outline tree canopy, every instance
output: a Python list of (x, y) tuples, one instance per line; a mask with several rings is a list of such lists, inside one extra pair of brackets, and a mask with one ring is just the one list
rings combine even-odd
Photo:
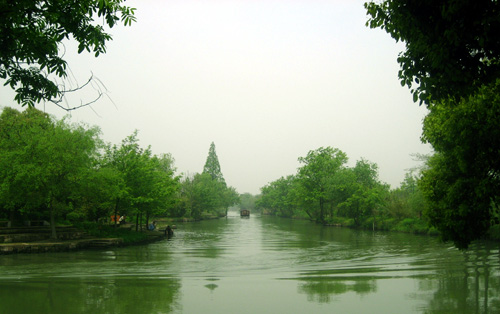
[(55, 216), (68, 212), (68, 204), (75, 201), (78, 197), (80, 183), (82, 178), (92, 166), (92, 161), (98, 146), (96, 140), (100, 130), (95, 128), (87, 129), (82, 126), (72, 126), (62, 121), (55, 121), (46, 114), (33, 108), (29, 108), (22, 113), (6, 107), (0, 116), (0, 129), (2, 130), (0, 140), (0, 207), (9, 212), (14, 221), (17, 215), (25, 215), (33, 217), (47, 215), (44, 211), (48, 212), (52, 227), (53, 237), (55, 237)]
[(180, 196), (179, 194), (180, 201), (177, 207), (177, 211), (178, 215), (200, 219), (207, 217), (220, 217), (227, 216), (228, 208), (239, 203), (239, 195), (234, 187), (227, 186), (223, 176), (215, 149), (215, 144), (212, 142), (210, 146), (208, 155), (202, 173), (196, 173), (193, 175), (188, 175), (184, 177), (181, 183)]
[(5, 79), (5, 85), (9, 85), (16, 93), (15, 100), (23, 106), (32, 106), (42, 101), (53, 101), (68, 91), (56, 78), (63, 79), (67, 76), (67, 63), (64, 59), (63, 41), (71, 39), (78, 42), (78, 53), (84, 51), (93, 52), (96, 57), (106, 52), (106, 43), (113, 37), (105, 30), (104, 26), (112, 28), (120, 21), (129, 26), (136, 19), (134, 15), (135, 9), (123, 5), (124, 0), (73, 0), (59, 1), (37, 0), (10, 0), (0, 2), (0, 78)]
[(131, 216), (136, 218), (136, 226), (140, 225), (139, 223), (144, 216), (147, 226), (151, 216), (156, 216), (167, 215), (170, 210), (176, 205), (176, 195), (180, 187), (179, 181), (179, 177), (175, 176), (174, 159), (168, 154), (163, 154), (159, 156), (152, 154), (151, 147), (141, 148), (138, 142), (137, 130), (133, 134), (125, 138), (120, 145), (115, 145), (108, 147), (104, 158), (101, 164), (101, 168), (112, 169), (119, 173), (121, 179), (120, 184), (121, 189), (118, 193), (114, 195), (115, 209), (116, 214)]
[(500, 79), (495, 84), (484, 86), (474, 95), (451, 106), (435, 106), (424, 120), (424, 130), (423, 139), (433, 145), (438, 153), (429, 160), (429, 169), (424, 171), (421, 184), (423, 191), (431, 203), (432, 209), (428, 214), (434, 224), (439, 227), (445, 239), (453, 240), (459, 248), (466, 248), (471, 241), (483, 237), (493, 225), (499, 224), (500, 212), (498, 207), (500, 199), (500, 124)]
[(382, 28), (396, 40), (406, 43), (406, 49), (397, 57), (400, 67), (399, 76), (402, 85), (411, 88), (415, 101), (419, 100), (428, 104), (433, 100), (441, 100), (450, 97), (457, 99), (470, 94), (480, 86), (495, 81), (500, 74), (500, 36), (500, 3), (495, 0), (386, 0), (379, 3), (371, 1), (364, 4), (370, 18), (367, 24), (372, 28)]
[[(378, 181), (378, 170), (377, 165), (364, 159), (357, 161), (355, 167), (347, 167), (348, 156), (338, 148), (326, 147), (321, 147), (317, 149), (309, 151), (305, 157), (299, 157), (299, 161), (303, 164), (298, 170), (296, 175), (290, 175), (286, 177), (282, 177), (261, 188), (261, 197), (256, 201), (256, 205), (265, 213), (285, 217), (296, 217), (307, 218), (325, 224), (338, 224), (342, 219), (346, 225), (358, 227), (366, 227), (375, 228), (375, 216), (379, 216), (380, 220), (387, 219), (388, 213), (384, 208), (386, 197), (388, 193), (388, 186)], [(380, 228), (383, 224), (379, 223), (376, 228)]]
[(99, 137), (101, 131), (95, 127), (90, 128), (83, 124), (70, 124), (65, 120), (57, 120), (35, 108), (30, 107), (22, 112), (5, 107), (0, 115), (0, 219), (8, 219), (14, 226), (30, 220), (49, 220), (55, 236), (55, 224), (61, 221), (75, 223), (106, 221), (113, 215), (135, 217), (137, 226), (142, 225), (143, 217), (147, 223), (151, 217), (171, 216), (179, 202), (178, 195), (180, 187), (179, 178), (175, 174), (174, 160), (169, 154), (153, 155), (150, 147), (140, 148), (136, 132), (124, 139), (120, 145), (104, 144)]
[(316, 150), (312, 150), (308, 152), (307, 156), (298, 158), (299, 162), (305, 165), (299, 168), (298, 175), (299, 181), (304, 190), (307, 191), (306, 198), (310, 201), (317, 204), (319, 211), (319, 222), (325, 222), (325, 203), (329, 201), (331, 183), (331, 179), (344, 165), (348, 159), (345, 153), (336, 148), (326, 147), (327, 148), (321, 147)]
[(500, 4), (497, 0), (386, 0), (379, 3), (369, 2), (364, 5), (370, 18), (367, 24), (373, 28), (382, 28), (398, 41), (403, 41), (407, 48), (397, 57), (400, 64), (399, 77), (403, 86), (410, 87), (415, 101), (425, 102), (430, 112), (424, 122), (422, 139), (433, 146), (436, 152), (429, 160), (419, 185), (428, 202), (426, 213), (432, 224), (438, 228), (444, 239), (453, 241), (458, 248), (466, 248), (471, 242), (486, 235), (492, 226), (499, 224), (498, 202), (499, 198), (500, 146), (498, 142), (499, 134), (500, 86)]

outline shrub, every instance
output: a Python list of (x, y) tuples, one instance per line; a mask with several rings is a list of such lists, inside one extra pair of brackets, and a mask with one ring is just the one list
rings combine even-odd
[(129, 243), (142, 241), (148, 238), (147, 234), (140, 232), (138, 232), (128, 229), (116, 227), (113, 225), (105, 225), (93, 222), (84, 222), (74, 226), (84, 230), (88, 234), (93, 237), (106, 238), (122, 238), (125, 243)]
[(488, 232), (488, 237), (493, 240), (500, 240), (500, 225), (498, 224), (491, 226)]
[(393, 218), (387, 218), (385, 219), (377, 220), (376, 223), (376, 229), (378, 230), (382, 230), (387, 231), (391, 230), (395, 223), (395, 219)]
[(425, 234), (429, 234), (429, 225), (424, 221), (420, 219), (416, 218), (406, 218), (401, 221), (394, 226), (391, 230), (402, 232), (410, 233)]

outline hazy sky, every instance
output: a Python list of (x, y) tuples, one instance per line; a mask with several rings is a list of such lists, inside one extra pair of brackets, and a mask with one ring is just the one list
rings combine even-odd
[[(364, 26), (367, 18), (363, 5), (364, 0), (198, 0), (139, 0), (125, 2), (136, 9), (137, 22), (131, 27), (118, 26), (111, 30), (114, 40), (108, 43), (107, 53), (95, 59), (92, 54), (76, 54), (74, 44), (66, 43), (66, 57), (76, 80), (83, 85), (91, 72), (107, 87), (111, 100), (103, 99), (91, 107), (72, 112), (71, 121), (101, 126), (105, 141), (117, 143), (137, 129), (142, 146), (151, 145), (155, 154), (172, 153), (179, 173), (202, 172), (211, 141), (215, 143), (222, 171), (227, 183), (241, 192), (259, 193), (259, 188), (279, 177), (297, 173), (299, 156), (305, 156), (309, 150), (330, 146), (338, 148), (348, 154), (350, 167), (362, 157), (378, 164), (380, 179), (396, 188), (403, 179), (407, 169), (416, 165), (410, 154), (431, 152), (430, 146), (420, 143), (421, 125), (427, 109), (414, 104), (409, 89), (401, 87), (397, 77), (399, 67), (395, 58), (404, 47), (381, 30), (372, 30)], [(6, 87), (1, 87), (0, 105), (20, 108), (13, 100), (13, 93)], [(91, 100), (95, 91), (88, 89), (70, 102)], [(67, 113), (47, 103), (45, 110), (61, 118)]]

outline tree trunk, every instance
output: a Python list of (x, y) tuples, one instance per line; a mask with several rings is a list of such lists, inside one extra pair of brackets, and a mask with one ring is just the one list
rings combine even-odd
[(323, 223), (325, 222), (324, 215), (324, 201), (323, 197), (320, 197), (319, 202), (320, 200), (320, 222)]
[(114, 214), (115, 228), (117, 227), (118, 223), (117, 215), (118, 211), (118, 208), (119, 198), (117, 198), (115, 203)]
[(313, 215), (310, 211), (311, 210), (305, 209), (304, 210), (305, 212), (309, 217), (311, 221), (315, 221), (313, 220), (315, 219)]
[(136, 233), (138, 231), (139, 225), (139, 214), (136, 214)]
[(23, 221), (18, 209), (11, 209), (8, 216), (10, 221), (10, 227), (16, 227), (23, 226)]
[(143, 231), (142, 218), (142, 213), (141, 211), (139, 218), (140, 216), (139, 220), (140, 218), (140, 231), (142, 232)]
[(50, 220), (51, 232), (51, 239), (57, 239), (56, 229), (55, 222), (55, 213), (54, 211), (52, 198), (51, 196), (49, 203)]

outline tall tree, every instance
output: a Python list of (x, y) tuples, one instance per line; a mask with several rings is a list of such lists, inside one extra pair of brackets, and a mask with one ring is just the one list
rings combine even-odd
[[(349, 173), (350, 171), (352, 180), (349, 180), (348, 187), (349, 194), (344, 201), (339, 204), (339, 207), (343, 209), (347, 217), (352, 218), (356, 226), (360, 226), (363, 218), (370, 217), (375, 217), (375, 212), (377, 208), (382, 201), (382, 197), (384, 190), (384, 185), (381, 184), (378, 179), (378, 174), (377, 165), (362, 159), (356, 162), (355, 168), (346, 169)], [(375, 220), (372, 227), (375, 228)]]
[(500, 181), (500, 98), (500, 78), (495, 84), (482, 87), (479, 92), (475, 95), (463, 100), (450, 109), (446, 106), (435, 106), (424, 120), (424, 132), (423, 139), (431, 143), (438, 153), (429, 160), (429, 169), (424, 171), (421, 186), (424, 193), (430, 201), (430, 210), (428, 214), (432, 222), (441, 232), (445, 239), (453, 240), (458, 247), (466, 248), (471, 241), (480, 238), (486, 234), (491, 226), (499, 223)]
[[(76, 194), (79, 190), (78, 186), (82, 178), (91, 166), (96, 152), (96, 139), (100, 132), (98, 128), (87, 129), (81, 125), (70, 125), (63, 120), (55, 121), (48, 115), (34, 108), (29, 108), (21, 113), (13, 109), (6, 108), (0, 117), (0, 126), (2, 130), (0, 138), (0, 198), (4, 207), (29, 217), (49, 217), (52, 229), (52, 238), (56, 237), (55, 227), (56, 219), (61, 210), (66, 209), (69, 202), (76, 198)], [(46, 210), (47, 213), (40, 212)]]
[[(35, 190), (41, 184), (36, 184), (31, 180), (42, 177), (37, 173), (40, 171), (36, 163), (40, 159), (38, 151), (39, 136), (42, 134), (44, 130), (53, 128), (53, 124), (48, 115), (36, 110), (26, 111), (22, 113), (12, 108), (5, 107), (0, 116), (0, 198), (1, 206), (13, 224), (17, 224), (21, 218), (32, 216), (36, 210), (32, 209), (40, 204), (40, 198), (26, 197), (25, 193), (30, 191), (30, 186)], [(35, 178), (30, 175), (35, 173)]]
[(16, 90), (15, 99), (19, 104), (33, 106), (41, 101), (56, 101), (67, 91), (53, 76), (63, 79), (67, 76), (67, 63), (64, 59), (63, 41), (67, 39), (75, 39), (78, 43), (78, 54), (85, 50), (93, 52), (96, 57), (106, 52), (106, 43), (113, 38), (105, 30), (103, 26), (113, 28), (120, 20), (126, 25), (130, 25), (136, 19), (134, 15), (135, 9), (122, 4), (125, 0), (72, 0), (60, 1), (38, 0), (10, 0), (0, 2), (0, 59), (0, 78), (5, 79), (5, 84)]
[(220, 164), (217, 156), (214, 142), (212, 142), (210, 146), (208, 155), (204, 166), (203, 173), (209, 173), (213, 180), (215, 180), (221, 182), (225, 184), (225, 181), (222, 173), (221, 170)]
[(221, 208), (221, 183), (215, 180), (207, 173), (198, 173), (193, 176), (185, 178), (183, 184), (183, 190), (187, 208), (187, 212), (192, 218), (199, 219), (201, 218), (203, 212), (217, 214), (217, 210)]
[(222, 195), (222, 201), (221, 203), (222, 207), (225, 211), (225, 215), (227, 218), (229, 207), (233, 206), (239, 203), (240, 201), (239, 193), (237, 191), (234, 187), (229, 186), (224, 189)]
[(99, 160), (97, 165), (89, 169), (88, 173), (82, 179), (77, 206), (71, 215), (73, 221), (91, 221), (98, 222), (100, 218), (108, 218), (112, 215), (116, 215), (117, 203), (120, 199), (124, 199), (126, 194), (124, 178), (122, 174), (115, 168), (109, 166), (105, 160)]
[(500, 150), (497, 138), (500, 127), (498, 121), (500, 101), (497, 95), (500, 90), (500, 39), (496, 34), (500, 33), (500, 2), (492, 0), (422, 0), (386, 0), (379, 3), (370, 2), (364, 5), (371, 17), (367, 24), (371, 27), (379, 27), (387, 31), (393, 38), (406, 44), (406, 49), (398, 58), (401, 68), (399, 74), (402, 84), (411, 88), (415, 100), (425, 102), (430, 112), (424, 123), (423, 139), (434, 147), (436, 154), (429, 161), (430, 168), (424, 171), (420, 187), (430, 202), (428, 214), (433, 225), (437, 227), (445, 239), (453, 240), (457, 247), (466, 248), (470, 242), (483, 236), (493, 224), (498, 223), (499, 170)]
[(107, 156), (108, 164), (107, 166), (112, 167), (119, 171), (123, 177), (124, 185), (124, 189), (121, 193), (117, 194), (116, 205), (116, 214), (127, 215), (135, 215), (136, 219), (136, 229), (142, 228), (142, 218), (145, 218), (147, 224), (150, 217), (156, 215), (161, 215), (166, 214), (166, 211), (175, 205), (175, 196), (179, 187), (179, 178), (175, 176), (174, 171), (173, 158), (169, 155), (165, 155), (157, 156), (152, 154), (151, 147), (144, 149), (140, 147), (137, 135), (137, 130), (134, 133), (124, 139), (120, 146), (115, 145), (108, 148)]
[(406, 218), (416, 218), (420, 219), (423, 217), (423, 213), (428, 211), (428, 205), (424, 196), (421, 188), (418, 184), (420, 179), (420, 175), (416, 175), (411, 171), (405, 174), (405, 177), (399, 188), (393, 189), (387, 197), (386, 208), (387, 214), (399, 220)]
[[(261, 209), (265, 209), (268, 214), (284, 217), (292, 217), (294, 214), (294, 210), (298, 207), (296, 203), (297, 199), (294, 198), (296, 192), (300, 191), (300, 187), (297, 183), (296, 177), (290, 174), (289, 176), (280, 178), (272, 182), (261, 188), (261, 193), (262, 197), (258, 200), (257, 204)], [(301, 207), (311, 219), (315, 219), (315, 217), (309, 206), (303, 202), (300, 203)]]
[(306, 193), (304, 198), (317, 204), (318, 211), (315, 215), (318, 221), (324, 223), (325, 217), (326, 203), (332, 200), (330, 190), (332, 177), (344, 166), (348, 159), (346, 154), (337, 148), (328, 147), (324, 148), (322, 147), (318, 149), (309, 151), (306, 157), (298, 157), (300, 163), (305, 164), (299, 168), (297, 178)]
[(159, 216), (166, 216), (168, 213), (176, 203), (175, 195), (176, 195), (179, 188), (179, 177), (174, 175), (175, 169), (173, 163), (174, 161), (171, 155), (164, 154), (160, 156), (153, 155), (146, 161), (149, 165), (148, 173), (148, 179), (145, 183), (149, 200), (144, 206), (144, 212), (146, 216), (146, 225), (148, 225), (150, 217)]
[(423, 213), (427, 211), (427, 205), (426, 201), (418, 184), (420, 178), (411, 172), (406, 174), (404, 180), (401, 184), (400, 189), (403, 192), (406, 199), (408, 210), (410, 215), (414, 217), (422, 218)]
[(208, 156), (202, 173), (196, 173), (195, 175), (186, 177), (182, 180), (180, 194), (180, 202), (175, 210), (179, 213), (197, 219), (201, 218), (203, 213), (207, 213), (219, 216), (227, 215), (228, 208), (233, 205), (239, 203), (239, 196), (234, 187), (227, 186), (220, 169), (220, 165), (218, 159), (215, 149), (215, 145), (212, 141)]

